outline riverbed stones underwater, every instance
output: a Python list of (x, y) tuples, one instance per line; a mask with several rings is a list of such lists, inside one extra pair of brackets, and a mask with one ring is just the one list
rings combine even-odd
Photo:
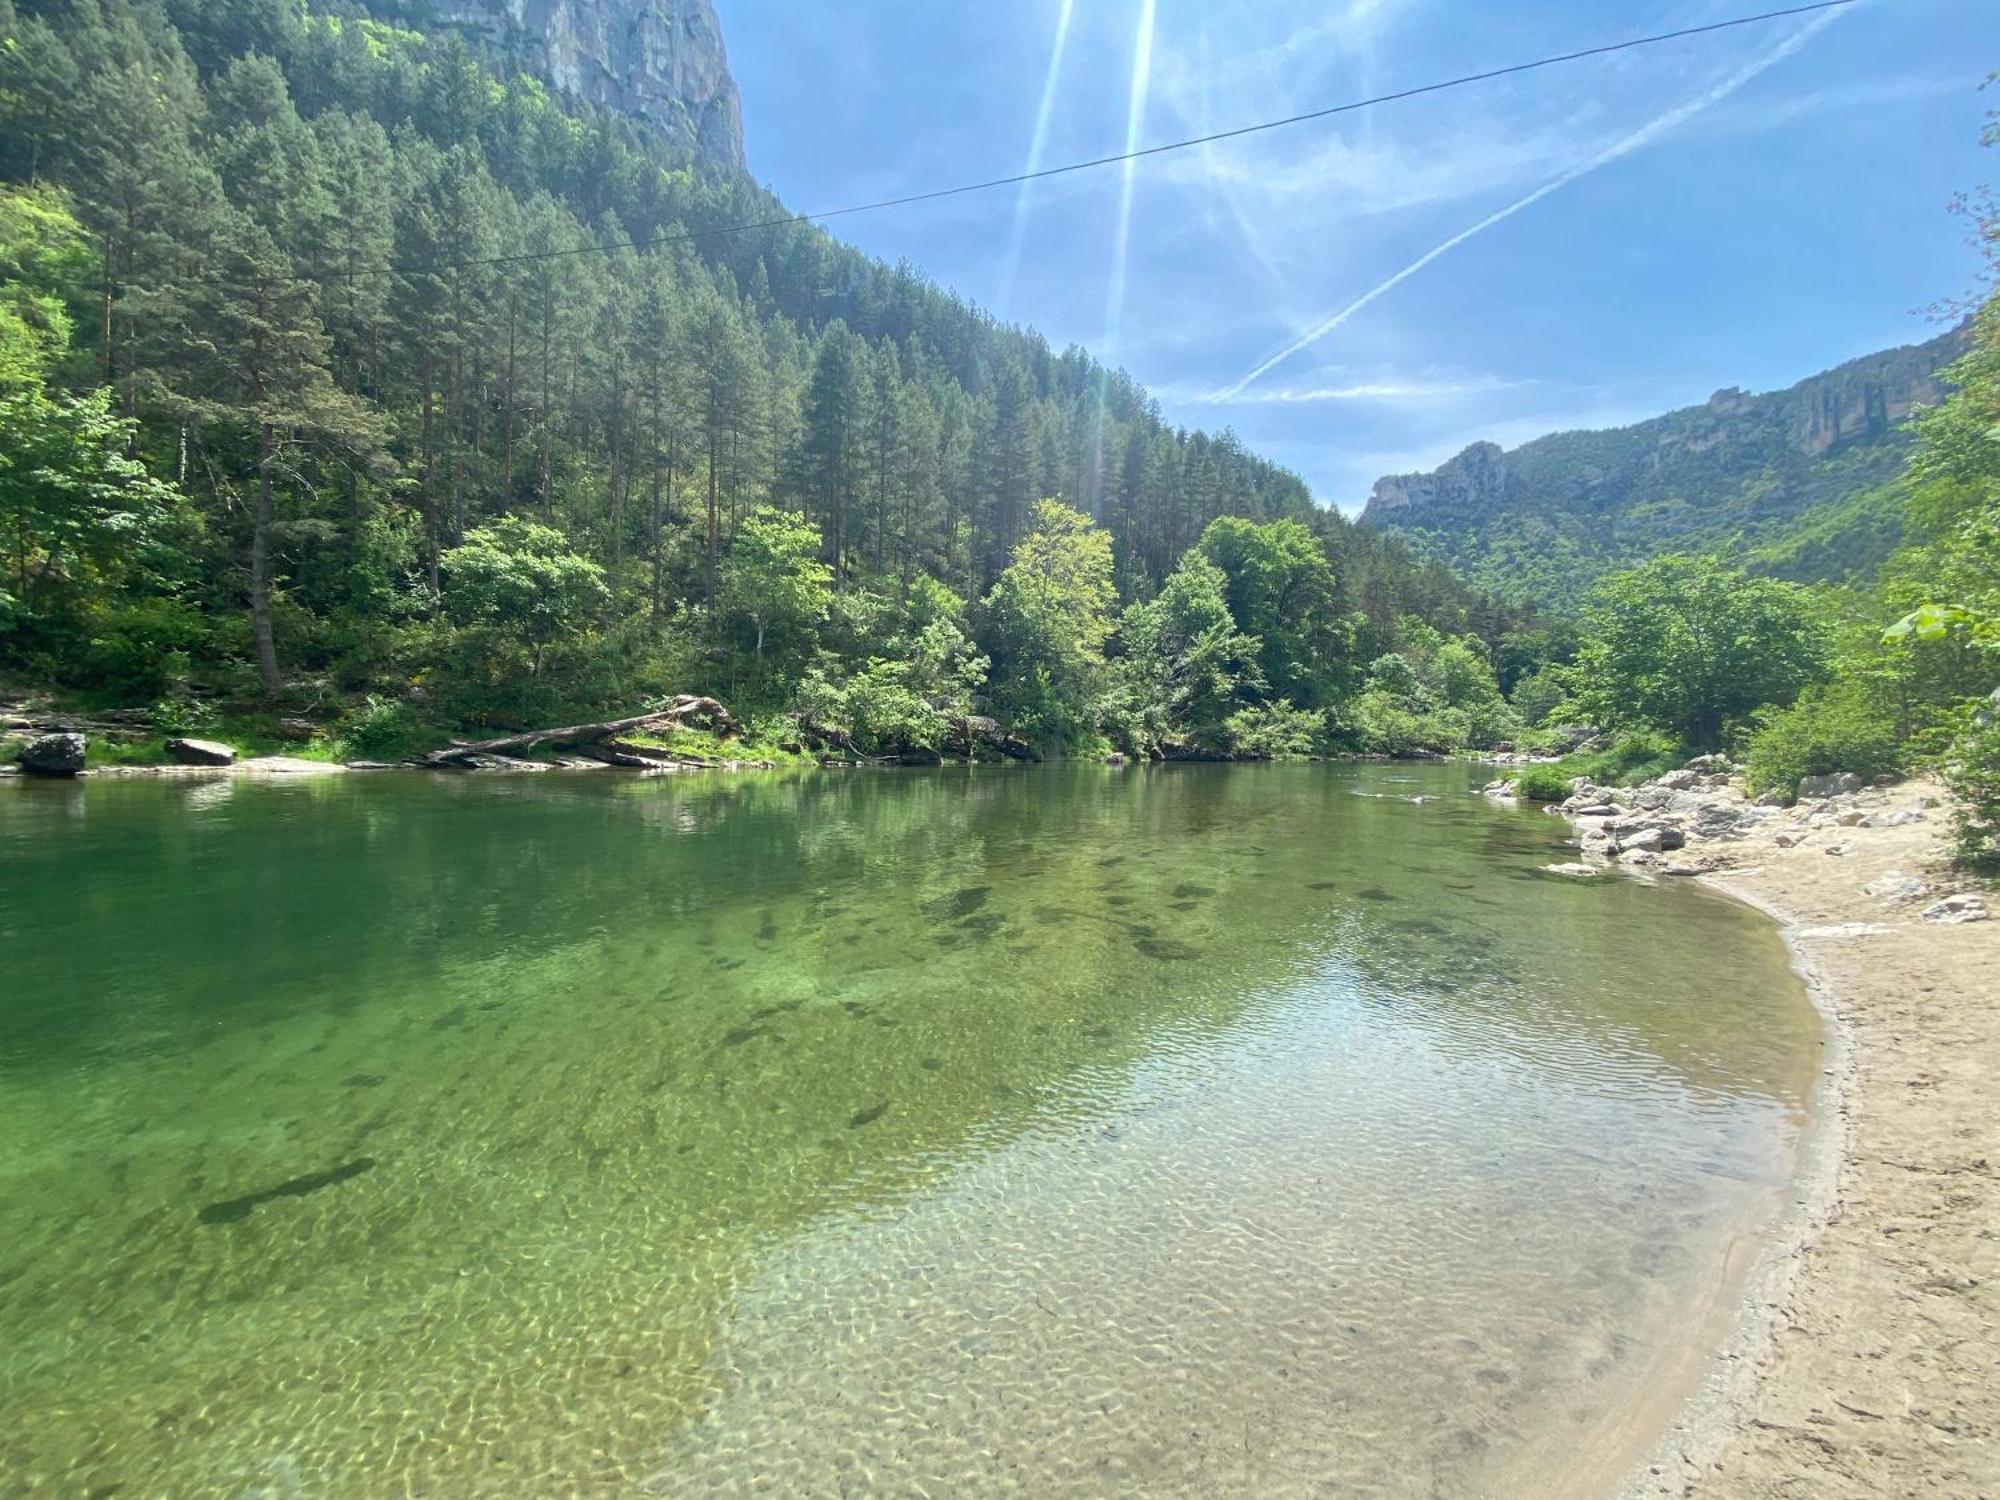
[[(294, 1474), (303, 1493), (354, 1496), (733, 1492), (757, 1478), (785, 1493), (832, 1493), (861, 1474), (879, 1492), (1154, 1494), (1460, 1493), (1639, 1397), (1720, 1251), (1778, 1198), (1800, 1117), (1803, 1022), (1767, 929), (1705, 897), (1545, 880), (1561, 825), (1466, 798), (1457, 768), (1422, 772), (1426, 802), (1346, 795), (1372, 768), (1053, 768), (818, 779), (410, 778), (19, 783), (0, 794), (0, 958), (15, 977), (0, 1105), (9, 1240), (0, 1305), (0, 1489), (229, 1497)], [(120, 871), (111, 902), (58, 900), (47, 873), (75, 865)], [(1705, 1003), (1668, 1002), (1644, 975), (1671, 961)], [(1688, 931), (1714, 969), (1687, 971)]]

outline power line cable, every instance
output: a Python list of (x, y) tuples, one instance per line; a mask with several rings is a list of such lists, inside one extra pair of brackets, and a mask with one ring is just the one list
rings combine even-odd
[(1809, 3), (1589, 47), (1190, 138), (964, 184), (822, 210), (618, 242), (388, 268), (391, 274), (413, 274), (652, 248), (765, 229), (804, 224), (950, 198), (1065, 175), (1243, 137), (1577, 61), (1851, 5), (1859, 0), (1819, 0)]

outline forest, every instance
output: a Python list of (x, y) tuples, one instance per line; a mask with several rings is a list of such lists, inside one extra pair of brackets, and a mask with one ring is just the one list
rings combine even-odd
[[(925, 759), (977, 714), (1036, 752), (1174, 758), (1577, 750), (1559, 770), (1639, 774), (1697, 750), (1729, 749), (1777, 796), (1810, 773), (1940, 766), (1967, 799), (1966, 856), (1993, 862), (1993, 684), (2000, 311), (1985, 303), (1891, 474), (1866, 496), (1874, 570), (1816, 586), (1749, 574), (1723, 553), (1629, 555), (1625, 572), (1555, 580), (1562, 613), (1477, 591), (1388, 532), (1348, 522), (1233, 436), (1172, 429), (1136, 383), (789, 217), (772, 195), (631, 120), (566, 98), (465, 40), (322, 0), (0, 0), (0, 670), (10, 684), (149, 712), (157, 730), (291, 741), (306, 755), (396, 758), (463, 736), (631, 712), (676, 693), (728, 702), (759, 744)], [(1830, 507), (1824, 546), (1849, 550), (1858, 517)], [(1969, 217), (1991, 250), (1995, 218), (1975, 199)]]
[[(721, 696), (769, 738), (817, 725), (875, 752), (934, 748), (952, 715), (990, 712), (1044, 749), (1209, 754), (1498, 743), (1512, 727), (1499, 696), (1540, 638), (1532, 604), (1504, 605), (1312, 501), (1301, 481), (1220, 435), (1171, 429), (1132, 380), (844, 247), (738, 175), (715, 171), (628, 119), (582, 106), (447, 33), (432, 35), (319, 0), (0, 0), (0, 255), (6, 282), (0, 505), (9, 565), (0, 588), (0, 671), (100, 703), (157, 707), (163, 725), (229, 722), (240, 736), (304, 714), (325, 752), (388, 755), (468, 729), (518, 726), (690, 692)], [(1429, 677), (1438, 652), (1480, 662), (1423, 723), (1371, 666), (1398, 653)]]

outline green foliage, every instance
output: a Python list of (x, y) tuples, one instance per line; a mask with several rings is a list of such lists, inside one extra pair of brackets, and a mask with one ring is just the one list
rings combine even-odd
[(1955, 853), (1962, 864), (1985, 875), (2000, 875), (2000, 690), (1986, 700), (1965, 705), (1960, 712), (1958, 731), (1941, 762), (1944, 777), (1957, 802), (1954, 814)]
[(151, 709), (152, 728), (163, 737), (192, 736), (200, 737), (213, 734), (221, 715), (212, 703), (182, 694), (174, 694), (160, 700)]
[(818, 650), (831, 605), (831, 570), (819, 560), (819, 538), (814, 528), (793, 513), (765, 507), (745, 518), (731, 542), (724, 562), (716, 622), (720, 642), (737, 666), (732, 689), (751, 708), (777, 706), (790, 699)]
[(45, 184), (0, 190), (0, 394), (41, 388), (69, 353), (74, 324), (66, 300), (80, 291), (90, 273), (92, 258), (82, 229), (63, 194)]
[(1415, 666), (1406, 656), (1395, 653), (1384, 653), (1368, 665), (1367, 682), (1370, 690), (1406, 699), (1424, 701), (1429, 697)]
[(370, 694), (357, 708), (344, 715), (338, 727), (337, 736), (349, 753), (360, 759), (391, 761), (404, 758), (434, 746), (438, 735), (420, 720), (414, 709), (407, 703), (383, 700)]
[(1548, 723), (1569, 698), (1567, 675), (1561, 666), (1543, 666), (1521, 677), (1515, 684), (1510, 701), (1523, 723), (1530, 727), (1538, 727)]
[(1317, 748), (1325, 727), (1322, 715), (1298, 708), (1283, 700), (1242, 709), (1231, 715), (1224, 725), (1226, 743), (1232, 752), (1242, 758), (1272, 760), (1301, 758), (1310, 755)]
[(525, 657), (530, 679), (539, 677), (549, 649), (590, 629), (593, 613), (607, 597), (602, 567), (570, 551), (562, 533), (519, 517), (506, 517), (469, 533), (463, 543), (442, 555), (445, 608), (476, 643), (475, 654), (486, 658), (488, 671), (496, 674), (511, 670)]
[(1826, 645), (1799, 586), (1753, 577), (1711, 559), (1669, 556), (1600, 581), (1587, 597), (1583, 645), (1576, 667), (1580, 704), (1593, 721), (1612, 726), (1658, 728), (1705, 749), (1721, 745), (1726, 725), (1769, 704), (1785, 705), (1826, 670)]
[(1259, 640), (1239, 630), (1225, 595), (1226, 574), (1197, 550), (1188, 554), (1156, 598), (1127, 610), (1119, 632), (1125, 655), (1123, 667), (1138, 717), (1122, 725), (1118, 737), (1128, 751), (1143, 754), (1180, 732), (1202, 745), (1219, 748), (1229, 739), (1226, 726), (1243, 707), (1262, 693), (1264, 685), (1259, 666)]
[(1556, 802), (1565, 800), (1570, 794), (1573, 773), (1558, 764), (1533, 764), (1520, 768), (1514, 778), (1514, 784), (1519, 796), (1533, 801)]
[(1347, 685), (1347, 666), (1351, 653), (1351, 627), (1340, 609), (1338, 581), (1325, 548), (1304, 525), (1289, 519), (1260, 524), (1238, 517), (1222, 517), (1208, 524), (1195, 550), (1219, 571), (1228, 612), (1240, 634), (1254, 640), (1259, 674), (1269, 692), (1301, 702), (1323, 701), (1334, 690)]
[(1462, 708), (1491, 703), (1500, 699), (1499, 688), (1483, 644), (1476, 639), (1470, 640), (1450, 640), (1440, 645), (1431, 659), (1431, 680), (1437, 694), (1447, 705)]
[[(1050, 746), (1084, 744), (1122, 712), (1142, 737), (1227, 739), (1235, 715), (1288, 700), (1306, 714), (1342, 709), (1366, 660), (1401, 647), (1410, 621), (1488, 641), (1539, 628), (1531, 613), (1477, 595), (1405, 546), (1315, 506), (1303, 483), (1222, 435), (1171, 429), (1140, 386), (795, 222), (754, 182), (691, 156), (671, 138), (548, 89), (413, 5), (323, 8), (278, 0), (0, 0), (0, 540), (0, 666), (141, 703), (182, 690), (349, 703), (418, 701), (439, 726), (587, 715), (682, 690), (712, 691), (776, 725), (812, 683), (870, 743), (923, 744), (952, 713), (989, 709)], [(1183, 565), (1190, 542), (1221, 578), (1226, 626)], [(1052, 495), (1095, 526), (1051, 525), (1035, 499)], [(709, 232), (750, 218), (775, 222), (754, 236)]]
[(1359, 694), (1352, 704), (1351, 717), (1359, 749), (1371, 754), (1395, 756), (1449, 753), (1466, 747), (1466, 724), (1451, 711), (1419, 706), (1419, 700), (1372, 685)]
[(989, 694), (997, 709), (1036, 741), (1061, 747), (1081, 744), (1094, 730), (1093, 706), (1105, 672), (1104, 646), (1112, 630), (1113, 581), (1111, 539), (1086, 516), (1052, 499), (1035, 506), (1035, 527), (1015, 549), (1012, 560), (982, 603), (980, 640), (992, 663)]
[(152, 701), (176, 686), (188, 662), (206, 652), (214, 636), (210, 621), (194, 605), (171, 596), (141, 596), (127, 600), (106, 600), (95, 605), (81, 619), (85, 644), (50, 674), (60, 681), (78, 680), (118, 701), (141, 703)]
[(1906, 750), (1895, 717), (1868, 680), (1860, 678), (1840, 678), (1807, 688), (1790, 707), (1765, 710), (1746, 742), (1744, 756), (1746, 783), (1753, 794), (1776, 792), (1788, 798), (1795, 795), (1800, 778), (1848, 770), (1869, 778), (1900, 773), (1906, 766)]
[(1618, 736), (1610, 746), (1598, 750), (1577, 752), (1557, 763), (1565, 776), (1584, 776), (1599, 785), (1633, 785), (1654, 778), (1679, 767), (1690, 757), (1686, 744), (1668, 735), (1656, 732), (1642, 732)]

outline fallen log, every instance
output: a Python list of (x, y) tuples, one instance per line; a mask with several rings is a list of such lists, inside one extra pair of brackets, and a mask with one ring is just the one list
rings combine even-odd
[(1026, 761), (1039, 761), (1041, 757), (1031, 744), (989, 717), (981, 715), (967, 715), (951, 718), (949, 725), (964, 753), (970, 758), (978, 745), (988, 746), (1006, 757)]
[(667, 704), (643, 714), (624, 718), (526, 732), (478, 742), (459, 742), (416, 758), (420, 765), (443, 768), (473, 766), (481, 756), (526, 756), (541, 748), (582, 748), (637, 732), (680, 729), (692, 722), (703, 723), (722, 739), (740, 735), (741, 725), (723, 704), (712, 698), (683, 694)]

